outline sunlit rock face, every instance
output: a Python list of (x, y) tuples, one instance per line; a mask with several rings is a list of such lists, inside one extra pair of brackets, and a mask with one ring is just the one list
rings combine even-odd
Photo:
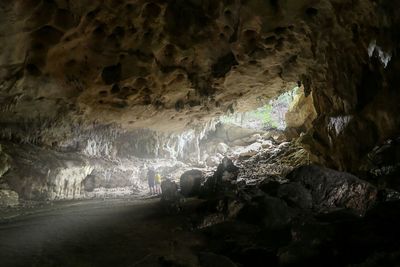
[[(148, 167), (152, 167), (164, 175), (168, 174), (177, 179), (180, 174), (194, 164), (201, 165), (200, 142), (215, 125), (211, 123), (199, 130), (192, 130), (177, 134), (169, 134), (142, 129), (126, 132), (119, 128), (111, 127), (100, 128), (77, 135), (65, 142), (53, 147), (40, 146), (29, 144), (18, 144), (3, 140), (4, 151), (0, 151), (0, 179), (0, 189), (12, 189), (14, 194), (25, 200), (47, 200), (76, 199), (98, 197), (112, 197), (128, 195), (139, 192), (147, 191), (146, 178)], [(2, 206), (8, 198), (8, 194), (1, 194)]]
[(301, 133), (305, 133), (312, 128), (313, 123), (317, 115), (312, 95), (312, 93), (305, 97), (304, 90), (301, 90), (299, 94), (295, 98), (288, 111), (285, 115), (286, 128), (285, 131), (287, 136), (295, 138), (299, 136)]
[[(399, 130), (398, 53), (398, 2), (388, 0), (352, 2), (341, 0), (261, 1), (257, 0), (237, 1), (62, 1), (19, 0), (7, 1), (0, 6), (0, 134), (3, 139), (27, 143), (32, 143), (62, 152), (77, 151), (91, 157), (112, 157), (133, 152), (150, 157), (165, 156), (175, 158), (183, 157), (188, 149), (181, 144), (190, 144), (191, 157), (197, 157), (198, 135), (190, 133), (173, 136), (163, 132), (184, 132), (195, 129), (198, 133), (211, 118), (229, 112), (250, 110), (262, 104), (263, 100), (273, 97), (284, 91), (300, 85), (304, 86), (306, 96), (312, 94), (317, 115), (312, 125), (308, 121), (308, 147), (323, 164), (340, 169), (356, 170), (364, 156), (377, 144), (397, 134)], [(137, 131), (146, 136), (146, 140), (136, 138)], [(151, 134), (147, 129), (157, 130)]]

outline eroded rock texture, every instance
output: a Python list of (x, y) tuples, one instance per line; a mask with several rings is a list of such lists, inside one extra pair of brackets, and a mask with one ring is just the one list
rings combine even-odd
[[(336, 171), (329, 169), (311, 165), (309, 166), (303, 166), (290, 173), (287, 178), (293, 182), (300, 184), (311, 192), (312, 200), (314, 209), (320, 212), (324, 211), (325, 212), (341, 208), (346, 208), (357, 212), (361, 214), (365, 213), (375, 202), (377, 194), (377, 189), (370, 184), (350, 174)], [(292, 197), (297, 194), (287, 194)]]
[[(21, 117), (25, 120), (36, 120), (40, 117), (52, 119), (70, 112), (77, 116), (138, 126), (173, 129), (173, 125), (191, 125), (199, 119), (239, 109), (246, 109), (257, 104), (257, 96), (270, 97), (295, 83), (304, 71), (306, 57), (299, 57), (302, 50), (311, 52), (304, 32), (304, 23), (295, 25), (306, 16), (305, 11), (312, 1), (304, 1), (297, 3), (283, 3), (252, 1), (241, 3), (237, 1), (100, 1), (72, 3), (64, 1), (17, 1), (2, 5), (2, 69), (4, 112), (13, 115), (9, 122)], [(169, 125), (161, 125), (165, 119), (169, 119)]]
[[(399, 134), (399, 80), (397, 74), (400, 68), (398, 54), (399, 2), (386, 0), (362, 1), (328, 0), (272, 1), (249, 0), (187, 1), (139, 0), (111, 1), (17, 0), (0, 3), (0, 138), (17, 142), (33, 144), (60, 152), (74, 152), (90, 157), (104, 157), (111, 160), (129, 154), (151, 157), (181, 158), (188, 157), (202, 160), (199, 151), (200, 140), (211, 127), (210, 119), (226, 113), (253, 109), (279, 93), (297, 86), (304, 87), (304, 97), (311, 95), (316, 113), (315, 120), (305, 120), (303, 131), (309, 132), (302, 138), (320, 163), (338, 169), (356, 171), (366, 155), (376, 145)], [(253, 148), (246, 156), (254, 155), (258, 148)], [(211, 158), (210, 165), (216, 162)]]

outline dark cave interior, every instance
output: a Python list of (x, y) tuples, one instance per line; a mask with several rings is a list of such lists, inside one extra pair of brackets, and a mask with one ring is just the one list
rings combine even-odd
[(0, 266), (58, 267), (63, 266), (219, 266), (400, 266), (400, 75), (400, 2), (388, 0), (40, 0), (0, 1)]

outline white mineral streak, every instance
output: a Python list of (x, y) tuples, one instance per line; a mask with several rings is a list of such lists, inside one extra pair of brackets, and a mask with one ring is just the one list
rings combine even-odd
[(346, 127), (350, 121), (351, 121), (352, 117), (351, 115), (347, 115), (345, 116), (330, 117), (329, 119), (328, 128), (329, 131), (334, 131), (336, 135), (339, 135)]
[(392, 56), (391, 52), (386, 52), (379, 46), (377, 46), (376, 41), (377, 40), (373, 40), (369, 45), (368, 50), (368, 54), (370, 58), (372, 57), (375, 51), (378, 53), (378, 56), (381, 62), (384, 66), (386, 68), (392, 57)]

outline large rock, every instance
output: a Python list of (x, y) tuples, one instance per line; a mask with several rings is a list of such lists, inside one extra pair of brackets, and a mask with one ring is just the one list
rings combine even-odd
[(277, 191), (277, 196), (282, 199), (285, 200), (288, 205), (292, 207), (297, 207), (301, 209), (308, 209), (312, 208), (312, 196), (309, 190), (307, 190), (304, 186), (299, 183), (288, 183), (280, 186), (279, 187)]
[(301, 88), (301, 92), (297, 94), (285, 116), (286, 127), (285, 131), (288, 137), (297, 137), (300, 133), (308, 131), (312, 127), (312, 123), (317, 115), (314, 105), (312, 95), (305, 96), (304, 92), (304, 88)]
[(367, 174), (367, 178), (371, 180), (376, 184), (378, 188), (391, 191), (392, 190), (400, 191), (400, 137), (388, 140), (387, 140), (381, 145), (376, 147), (369, 153), (361, 167), (362, 171)]
[(216, 156), (211, 156), (207, 157), (206, 161), (206, 165), (209, 167), (216, 167), (218, 166), (220, 162), (220, 158)]
[(191, 171), (187, 171), (181, 175), (180, 180), (180, 186), (181, 192), (185, 197), (189, 197), (194, 196), (199, 194), (200, 192), (201, 185), (204, 180), (204, 175), (202, 171), (198, 170), (189, 170)]
[(10, 207), (15, 206), (19, 204), (19, 198), (18, 194), (14, 191), (5, 189), (0, 189), (0, 207)]
[(220, 143), (217, 145), (217, 149), (216, 147), (217, 152), (223, 155), (224, 155), (228, 152), (230, 148), (227, 144), (223, 143)]
[(201, 197), (208, 197), (218, 195), (222, 195), (225, 193), (230, 193), (236, 190), (236, 184), (239, 168), (233, 164), (232, 160), (226, 157), (222, 159), (222, 162), (218, 165), (217, 169), (211, 177), (208, 177), (206, 181), (201, 189)]
[(179, 197), (178, 186), (175, 182), (168, 179), (167, 180), (163, 180), (161, 183), (162, 196), (161, 199), (168, 202), (168, 201), (172, 202), (177, 200)]
[(256, 135), (256, 134), (261, 131), (250, 129), (246, 129), (246, 128), (231, 124), (226, 123), (228, 124), (220, 124), (217, 126), (215, 136), (229, 143), (240, 142), (240, 144), (249, 144), (256, 141), (258, 136), (260, 135)]
[(85, 191), (89, 192), (93, 192), (93, 191), (96, 187), (96, 176), (92, 175), (88, 175), (82, 182), (83, 187)]
[(241, 149), (239, 149), (235, 152), (237, 153), (239, 157), (244, 157), (242, 158), (250, 157), (255, 155), (259, 152), (260, 152), (262, 148), (262, 144), (257, 142)]
[(289, 225), (293, 218), (297, 215), (297, 211), (288, 206), (284, 200), (274, 197), (268, 195), (264, 195), (255, 199), (247, 204), (239, 213), (239, 218), (247, 222), (253, 223), (264, 227), (268, 229), (281, 229)]
[(313, 165), (299, 167), (286, 176), (290, 181), (299, 183), (311, 192), (313, 209), (319, 212), (326, 212), (342, 208), (350, 209), (359, 214), (364, 214), (375, 202), (377, 195), (377, 188), (367, 182), (362, 180), (351, 174)]
[(241, 161), (241, 167), (239, 171), (238, 179), (249, 181), (250, 180), (262, 180), (268, 177), (274, 177), (279, 178), (279, 180), (295, 168), (309, 163), (310, 154), (296, 142), (292, 141), (293, 142), (284, 142), (277, 146), (272, 144), (270, 148), (261, 150), (261, 152), (254, 156), (246, 160)]

